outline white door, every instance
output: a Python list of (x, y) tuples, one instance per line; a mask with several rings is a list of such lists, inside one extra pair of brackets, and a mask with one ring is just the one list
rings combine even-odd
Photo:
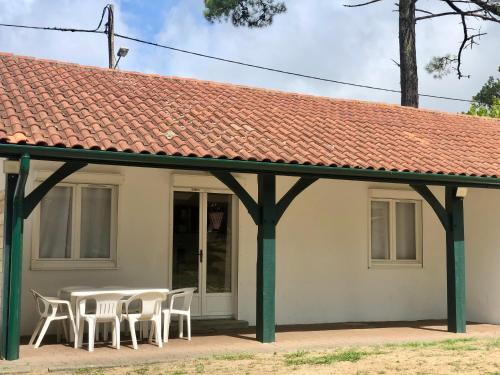
[(173, 191), (173, 207), (171, 241), (171, 288), (197, 287), (197, 291), (193, 300), (192, 311), (193, 315), (205, 318), (216, 317), (229, 317), (234, 315), (234, 283), (235, 278), (234, 245), (235, 241), (234, 230), (235, 225), (234, 198), (232, 194), (213, 192), (187, 191)]

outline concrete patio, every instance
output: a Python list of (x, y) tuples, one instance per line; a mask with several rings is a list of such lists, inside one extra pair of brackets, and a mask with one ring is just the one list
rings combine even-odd
[(469, 323), (466, 334), (447, 333), (446, 321), (420, 321), (416, 322), (360, 323), (278, 326), (276, 343), (263, 345), (256, 340), (254, 328), (195, 334), (191, 342), (173, 337), (162, 349), (143, 341), (138, 350), (132, 350), (131, 342), (125, 337), (120, 350), (116, 350), (105, 344), (97, 344), (94, 352), (90, 353), (84, 349), (74, 349), (68, 345), (51, 343), (49, 338), (38, 350), (26, 345), (27, 339), (23, 340), (20, 360), (10, 362), (0, 361), (0, 374), (23, 373), (42, 373), (58, 371), (71, 372), (80, 368), (93, 367), (108, 367), (157, 363), (190, 358), (207, 357), (216, 354), (231, 353), (284, 352), (302, 349), (325, 348), (344, 346), (372, 345), (413, 341), (426, 341), (470, 337), (500, 337), (500, 325)]

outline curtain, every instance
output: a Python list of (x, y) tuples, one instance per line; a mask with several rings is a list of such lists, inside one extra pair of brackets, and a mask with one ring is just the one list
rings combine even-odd
[(411, 202), (396, 202), (396, 258), (403, 260), (416, 260), (416, 249), (415, 218), (415, 203)]
[(371, 259), (383, 259), (387, 260), (390, 259), (390, 236), (389, 221), (390, 203), (386, 201), (371, 201)]
[(111, 200), (112, 192), (110, 188), (92, 187), (82, 187), (81, 192), (82, 197), (81, 208), (81, 222), (80, 245), (80, 258), (110, 258), (111, 215)]
[(71, 248), (72, 208), (73, 191), (71, 187), (65, 186), (59, 186), (51, 189), (41, 202), (40, 223), (40, 233), (39, 258), (71, 258)]

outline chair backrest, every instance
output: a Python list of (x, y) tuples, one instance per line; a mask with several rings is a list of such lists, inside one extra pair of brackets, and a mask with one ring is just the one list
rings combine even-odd
[(118, 306), (122, 298), (122, 294), (116, 293), (108, 293), (105, 292), (101, 293), (97, 293), (86, 297), (80, 300), (80, 309), (82, 316), (89, 315), (85, 311), (86, 303), (89, 301), (95, 301), (95, 313), (91, 315), (95, 315), (97, 319), (111, 319), (117, 316)]
[(175, 309), (185, 311), (190, 311), (193, 295), (196, 289), (197, 288), (184, 288), (178, 289), (173, 290), (168, 293), (169, 301), (168, 305), (171, 310), (175, 308)]
[(47, 299), (42, 295), (38, 292), (32, 289), (30, 290), (35, 300), (35, 302), (38, 312), (40, 316), (45, 316), (49, 315), (49, 310), (51, 305)]
[(166, 299), (165, 293), (155, 291), (139, 293), (129, 298), (125, 303), (125, 310), (127, 314), (129, 311), (129, 305), (137, 301), (140, 302), (140, 309), (138, 313), (139, 315), (138, 319), (150, 319), (154, 315), (158, 315), (161, 311), (161, 306), (162, 302)]

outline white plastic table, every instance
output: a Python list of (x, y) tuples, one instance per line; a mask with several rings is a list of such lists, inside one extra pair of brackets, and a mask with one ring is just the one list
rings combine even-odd
[[(169, 292), (169, 289), (163, 288), (114, 288), (109, 288), (105, 287), (101, 288), (89, 288), (83, 287), (81, 288), (69, 287), (67, 288), (62, 288), (59, 292), (60, 298), (65, 299), (70, 301), (70, 303), (74, 310), (75, 321), (77, 332), (79, 332), (80, 316), (79, 302), (84, 298), (99, 293), (115, 293), (120, 294), (124, 297), (130, 297), (139, 293), (152, 292), (158, 292), (166, 294)], [(72, 330), (70, 330), (71, 334), (70, 340), (75, 340)]]

